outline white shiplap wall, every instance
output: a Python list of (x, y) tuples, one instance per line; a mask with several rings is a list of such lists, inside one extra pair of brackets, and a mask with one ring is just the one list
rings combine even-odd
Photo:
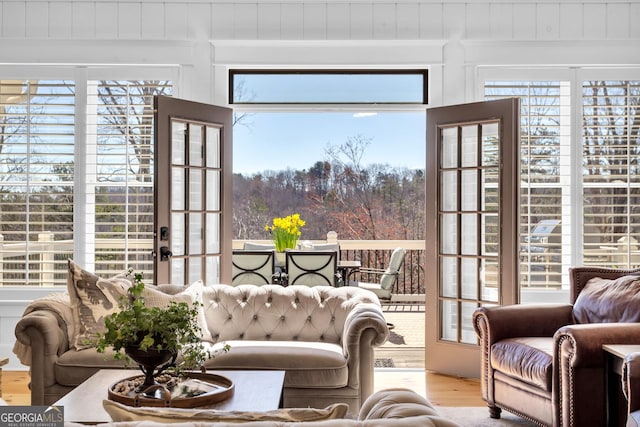
[[(15, 78), (42, 69), (51, 72), (51, 65), (118, 65), (133, 69), (143, 66), (177, 66), (176, 96), (198, 101), (225, 103), (227, 65), (262, 66), (430, 66), (431, 106), (476, 100), (478, 69), (498, 66), (529, 67), (640, 66), (640, 1), (500, 1), (438, 1), (316, 0), (262, 1), (176, 0), (172, 1), (2, 0), (0, 4), (0, 78)], [(11, 355), (10, 369), (21, 368), (11, 353), (15, 323), (27, 302), (48, 290), (0, 290), (0, 355)]]

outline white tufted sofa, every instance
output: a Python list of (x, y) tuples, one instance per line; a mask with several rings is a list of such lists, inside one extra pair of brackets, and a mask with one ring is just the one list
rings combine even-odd
[[(231, 345), (231, 351), (208, 361), (205, 367), (213, 369), (286, 369), (283, 397), (283, 407), (309, 407), (322, 408), (337, 402), (348, 403), (351, 414), (357, 414), (361, 405), (373, 390), (374, 347), (382, 344), (387, 340), (389, 332), (377, 297), (369, 291), (352, 287), (320, 287), (267, 285), (263, 286), (245, 285), (234, 287), (226, 285), (205, 286), (203, 301), (207, 325), (212, 336), (211, 346), (221, 345), (225, 342)], [(32, 405), (51, 404), (85, 380), (99, 369), (122, 367), (122, 363), (91, 349), (77, 350), (70, 348), (66, 323), (74, 321), (67, 316), (67, 311), (56, 308), (33, 311), (22, 318), (16, 328), (16, 336), (21, 343), (31, 347), (31, 379)], [(158, 289), (171, 294), (179, 292), (184, 288), (177, 285), (160, 285)]]

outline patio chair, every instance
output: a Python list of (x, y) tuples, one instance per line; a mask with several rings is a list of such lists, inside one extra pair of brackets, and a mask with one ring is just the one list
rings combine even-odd
[(375, 293), (380, 300), (391, 300), (392, 289), (397, 280), (405, 258), (406, 250), (400, 247), (396, 247), (393, 251), (390, 257), (389, 265), (386, 269), (366, 268), (359, 268), (360, 277), (364, 274), (372, 274), (380, 277), (380, 281), (376, 283), (363, 282), (357, 281), (356, 285), (361, 288), (367, 289)]
[(333, 250), (329, 251), (303, 251), (291, 250), (286, 252), (286, 259), (285, 268), (287, 277), (288, 285), (325, 286), (336, 286), (339, 279), (337, 271), (337, 252)]
[(261, 285), (272, 283), (274, 271), (274, 250), (260, 250), (256, 251), (240, 250), (234, 250), (232, 253), (232, 285), (248, 284)]

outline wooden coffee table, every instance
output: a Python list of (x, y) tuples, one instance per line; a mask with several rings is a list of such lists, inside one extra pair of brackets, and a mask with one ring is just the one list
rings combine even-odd
[[(232, 397), (228, 399), (208, 407), (222, 411), (265, 411), (277, 409), (281, 402), (285, 371), (252, 371), (232, 370), (218, 371), (208, 371), (208, 372), (225, 376), (233, 381), (235, 389)], [(107, 397), (108, 387), (119, 380), (140, 374), (140, 370), (128, 369), (105, 369), (99, 371), (62, 398), (53, 404), (63, 406), (65, 422), (75, 422), (85, 424), (94, 424), (110, 422), (111, 418), (104, 409), (102, 403)]]

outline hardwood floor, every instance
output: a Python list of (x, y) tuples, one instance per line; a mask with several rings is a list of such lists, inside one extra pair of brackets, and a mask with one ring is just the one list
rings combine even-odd
[[(478, 380), (453, 377), (416, 369), (377, 369), (375, 373), (376, 390), (394, 387), (403, 387), (412, 389), (429, 399), (434, 405), (445, 406), (485, 406), (480, 396), (480, 385)], [(27, 371), (10, 371), (2, 370), (2, 398), (10, 405), (30, 405), (30, 393), (28, 387), (29, 376)]]

